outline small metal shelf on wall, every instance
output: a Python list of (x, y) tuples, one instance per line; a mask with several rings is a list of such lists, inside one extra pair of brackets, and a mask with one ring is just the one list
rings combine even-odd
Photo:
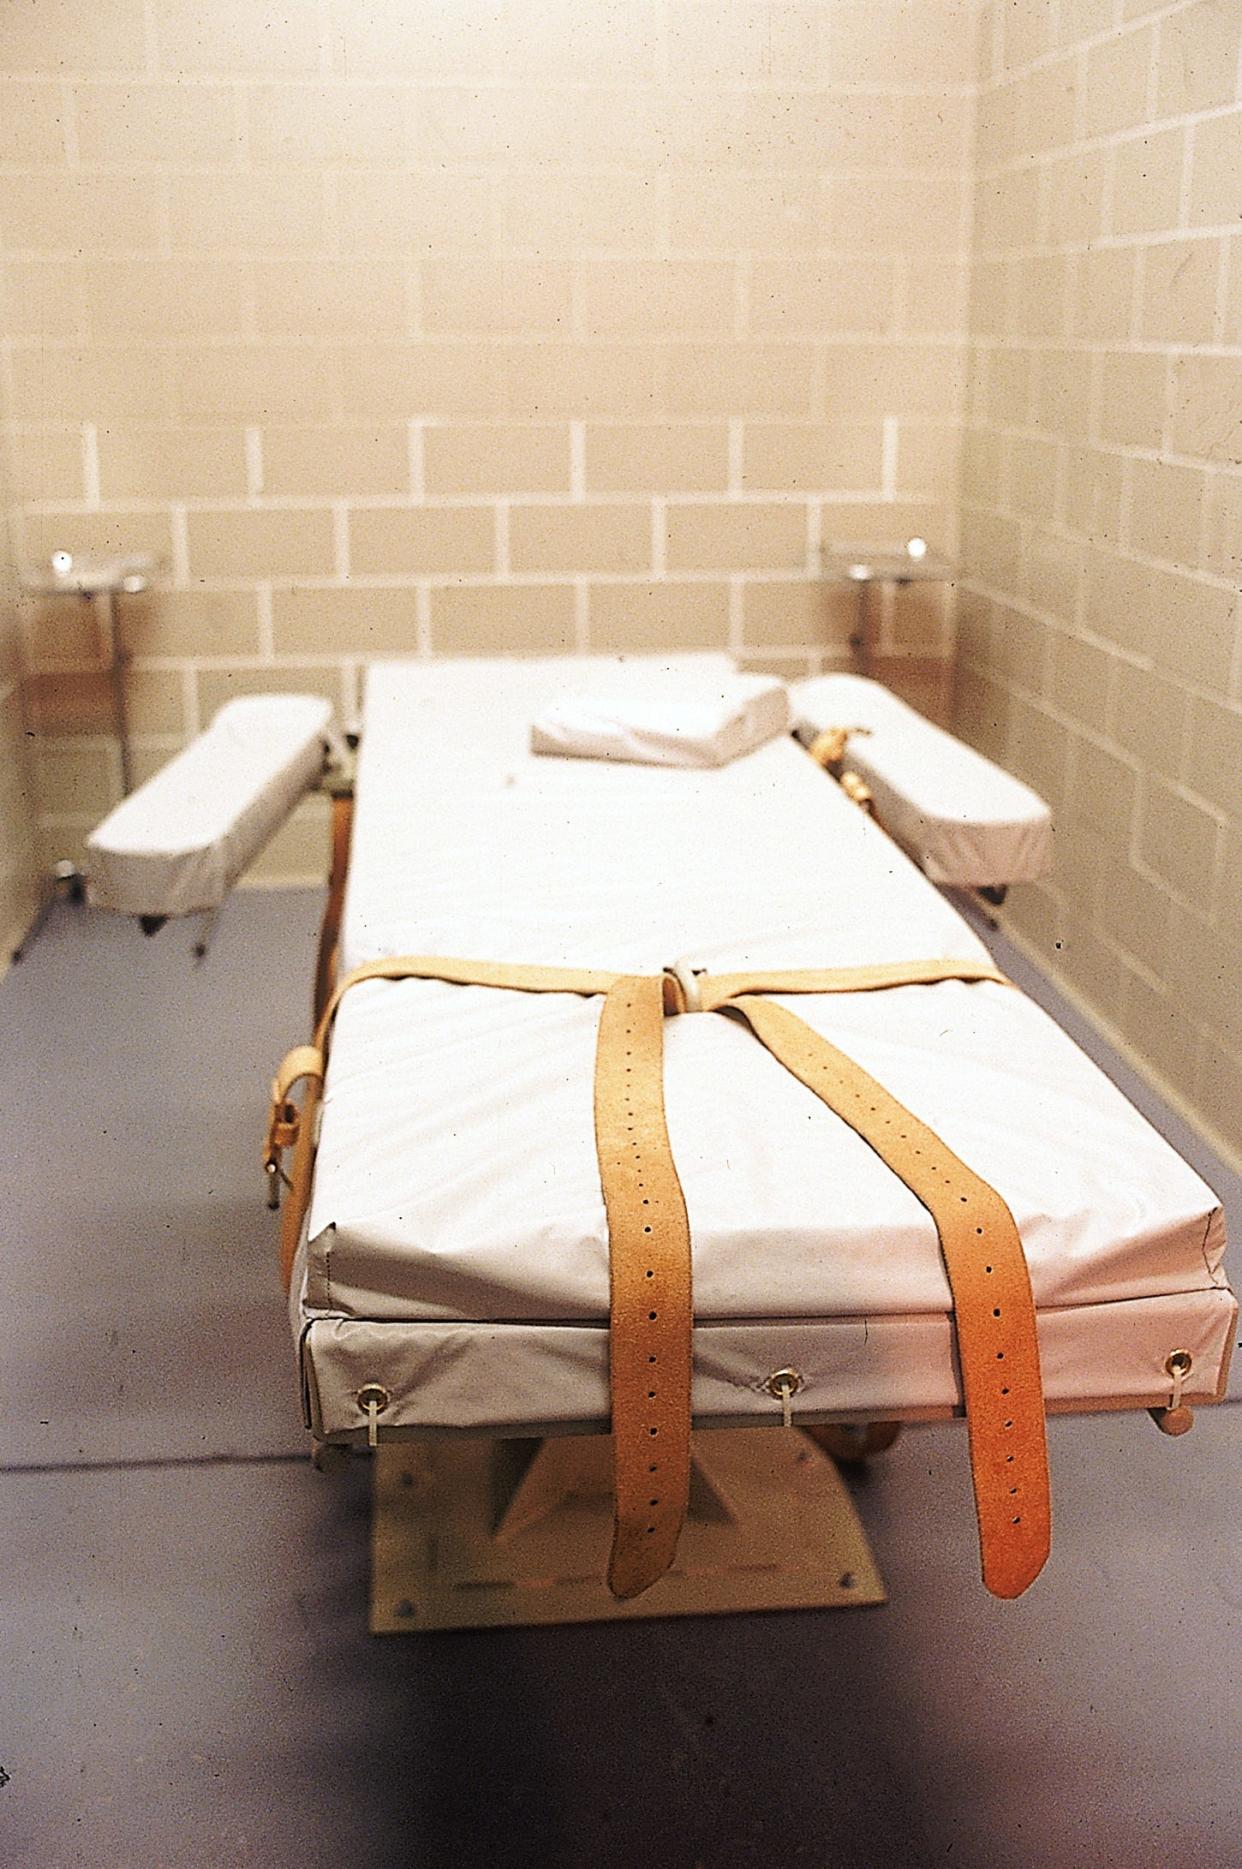
[(915, 582), (950, 582), (957, 575), (951, 560), (930, 548), (925, 540), (914, 537), (903, 546), (839, 545), (824, 551), (823, 571), (828, 582), (853, 584), (857, 594), (857, 615), (849, 643), (855, 668), (860, 674), (871, 675), (874, 661), (873, 605), (870, 600), (871, 587), (882, 584), (906, 585)]
[(149, 589), (157, 573), (157, 562), (149, 556), (101, 557), (79, 556), (66, 551), (54, 551), (48, 561), (25, 570), (22, 583), (30, 594), (43, 597), (75, 596), (97, 607), (102, 623), (104, 662), (111, 688), (113, 717), (119, 748), (122, 796), (127, 796), (133, 788), (126, 691), (126, 670), (130, 658), (121, 630), (119, 599), (124, 595), (138, 595)]

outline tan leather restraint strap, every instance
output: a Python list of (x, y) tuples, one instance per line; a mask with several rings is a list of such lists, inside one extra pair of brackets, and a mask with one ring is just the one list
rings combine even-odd
[(610, 1374), (615, 1500), (614, 1530), (608, 1577), (610, 1590), (620, 1598), (635, 1597), (659, 1579), (673, 1561), (688, 1500), (690, 1471), (692, 1329), (691, 1250), (687, 1213), (667, 1134), (663, 1090), (663, 979), (639, 976), (619, 979), (605, 997), (597, 1043), (594, 1095), (596, 1142), (608, 1227), (610, 1270)]
[[(291, 1053), (274, 1085), (268, 1159), (293, 1141), (296, 1151), (282, 1235), (282, 1262), (290, 1273), (310, 1192), (315, 1122), (331, 1025), (346, 990), (365, 980), (416, 977), (526, 991), (605, 995), (596, 1055), (595, 1124), (610, 1249), (610, 1347), (617, 1512), (609, 1580), (616, 1595), (637, 1595), (664, 1573), (676, 1547), (688, 1492), (692, 1323), (690, 1231), (665, 1124), (662, 1075), (663, 1017), (685, 1009), (684, 989), (670, 976), (622, 976), (607, 972), (412, 956), (369, 963), (341, 980), (323, 1013), (314, 1045)], [(866, 991), (949, 980), (1009, 982), (989, 962), (935, 960), (864, 967), (701, 976), (696, 983), (702, 1011), (738, 1011), (773, 1055), (865, 1139), (933, 1215), (953, 1294), (985, 1583), (996, 1596), (1018, 1595), (1036, 1576), (1047, 1555), (1050, 1525), (1043, 1405), (1031, 1288), (1017, 1229), (1002, 1199), (876, 1081), (795, 1015), (760, 995)], [(300, 1077), (308, 1083), (300, 1118), (287, 1096)]]
[(1040, 1572), (1049, 1552), (1051, 1523), (1044, 1410), (1033, 1301), (1027, 1265), (1016, 1226), (1004, 1200), (862, 1068), (787, 1009), (762, 997), (742, 996), (731, 1003), (780, 1062), (865, 1140), (928, 1210), (935, 1224), (952, 1292), (985, 1586), (997, 1597), (1020, 1595)]
[[(281, 1226), (280, 1258), (283, 1286), (288, 1289), (300, 1236), (302, 1220), (309, 1203), (318, 1107), (321, 1098), (325, 1065), (324, 1054), (318, 1046), (306, 1045), (294, 1048), (282, 1062), (272, 1085), (269, 1129), (264, 1152), (264, 1167), (270, 1175), (280, 1173), (282, 1150), (293, 1146), (295, 1154)], [(304, 1080), (306, 1087), (300, 1109), (291, 1102), (292, 1091)]]
[(318, 1021), (328, 1000), (336, 970), (340, 925), (349, 859), (354, 803), (352, 791), (341, 791), (333, 794), (331, 801), (331, 858), (328, 899), (320, 931), (313, 1004), (313, 1019)]
[(354, 986), (368, 980), (422, 978), (463, 985), (476, 985), (530, 992), (559, 992), (590, 996), (606, 994), (619, 976), (613, 972), (534, 965), (512, 964), (444, 957), (400, 956), (365, 963), (349, 973), (336, 986), (321, 1016), (314, 1042), (323, 1051), (343, 995)]
[(743, 994), (767, 993), (808, 994), (874, 991), (898, 986), (927, 985), (953, 980), (972, 982), (989, 981), (1010, 987), (1010, 980), (989, 961), (930, 959), (847, 968), (758, 971), (732, 974), (704, 974), (699, 983), (700, 1001), (703, 1011), (716, 1010)]

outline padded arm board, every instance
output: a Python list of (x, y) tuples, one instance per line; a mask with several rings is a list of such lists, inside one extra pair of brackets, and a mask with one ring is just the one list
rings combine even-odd
[(209, 728), (108, 815), (87, 840), (88, 889), (92, 904), (132, 915), (174, 917), (214, 909), (321, 773), (331, 732), (331, 703), (311, 695), (269, 695), (238, 698), (221, 708)]
[(1037, 879), (1052, 868), (1052, 823), (1049, 808), (1036, 793), (982, 755), (934, 725), (878, 683), (851, 674), (833, 674), (807, 680), (793, 689), (795, 730), (804, 743), (831, 729), (865, 728), (847, 741), (846, 764), (870, 786), (881, 823), (934, 882), (967, 887), (998, 886)]

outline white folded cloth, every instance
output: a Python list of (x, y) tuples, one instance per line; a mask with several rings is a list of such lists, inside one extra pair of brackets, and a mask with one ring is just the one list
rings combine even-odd
[(840, 727), (857, 730), (847, 742), (846, 762), (871, 788), (879, 821), (933, 881), (954, 886), (1003, 886), (1038, 879), (1052, 870), (1053, 828), (1050, 807), (1034, 791), (985, 756), (927, 720), (881, 684), (849, 673), (834, 673), (802, 681), (792, 693), (796, 735), (808, 746), (817, 734)]
[(210, 727), (107, 816), (86, 841), (88, 893), (93, 905), (135, 915), (172, 918), (218, 907), (239, 876), (318, 778), (333, 734), (330, 702), (313, 695), (270, 694), (235, 698), (218, 711)]
[(754, 674), (675, 675), (671, 672), (655, 674), (648, 682), (564, 694), (549, 703), (531, 725), (532, 753), (599, 758), (678, 767), (711, 767), (724, 765), (790, 729), (790, 704), (787, 686), (777, 678)]

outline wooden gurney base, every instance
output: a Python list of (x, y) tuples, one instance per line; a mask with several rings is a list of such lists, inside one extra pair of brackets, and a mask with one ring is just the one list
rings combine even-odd
[(886, 1601), (885, 1589), (849, 1496), (832, 1462), (803, 1433), (743, 1429), (710, 1431), (694, 1436), (691, 1500), (675, 1567), (643, 1596), (623, 1602), (612, 1597), (604, 1582), (612, 1525), (611, 1445), (607, 1436), (573, 1436), (537, 1444), (454, 1439), (380, 1446), (374, 1458), (370, 1629), (379, 1634), (458, 1628), (529, 1626), (787, 1609), (878, 1605)]

